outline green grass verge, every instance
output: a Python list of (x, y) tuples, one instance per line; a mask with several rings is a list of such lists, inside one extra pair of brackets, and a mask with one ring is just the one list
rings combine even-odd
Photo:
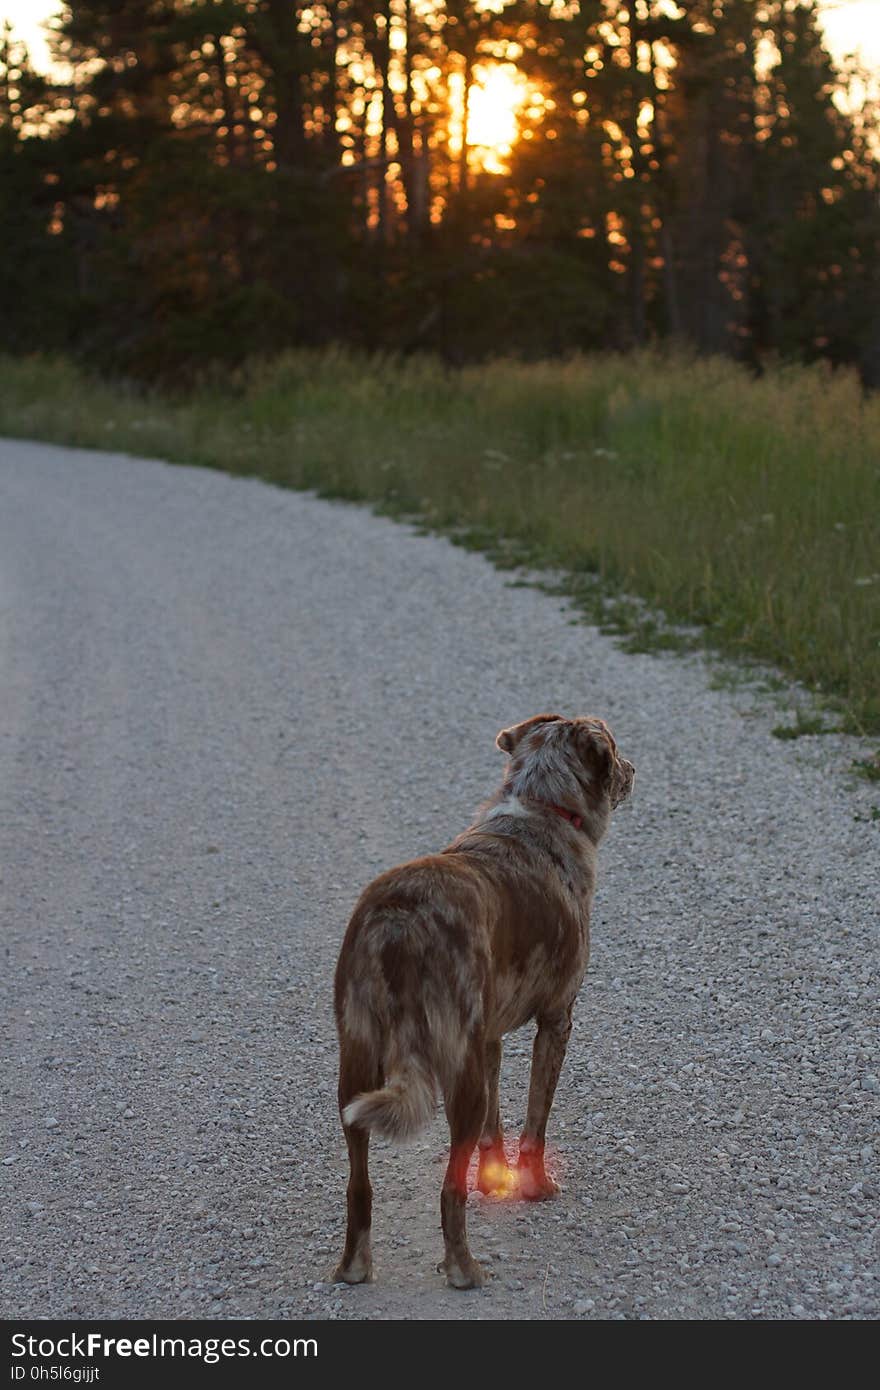
[(699, 628), (698, 640), (771, 663), (813, 689), (849, 732), (880, 732), (880, 398), (864, 398), (854, 377), (820, 368), (778, 368), (756, 381), (728, 360), (638, 354), (531, 364), (502, 361), (454, 371), (431, 359), (364, 358), (337, 349), (320, 354), (290, 353), (174, 398), (94, 379), (66, 361), (0, 359), (0, 433), (207, 465), (377, 505), (488, 551), (498, 563), (528, 563), (565, 570), (564, 590), (636, 646), (678, 645), (684, 639), (655, 616)]
[(880, 751), (871, 758), (860, 760), (854, 760), (852, 767), (857, 774), (866, 780), (874, 782), (880, 782)]
[(803, 710), (798, 708), (795, 714), (795, 723), (778, 725), (771, 730), (773, 736), (782, 740), (791, 740), (806, 736), (815, 736), (830, 732), (838, 732), (837, 728), (828, 724), (820, 714), (805, 714)]

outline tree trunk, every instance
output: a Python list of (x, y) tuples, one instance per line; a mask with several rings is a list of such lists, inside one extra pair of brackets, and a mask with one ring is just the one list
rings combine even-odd
[(384, 19), (379, 46), (379, 73), (381, 84), (382, 106), (377, 183), (378, 211), (378, 238), (381, 245), (388, 244), (388, 204), (386, 179), (388, 160), (388, 138), (389, 126), (393, 119), (393, 108), (389, 83), (391, 9), (390, 0), (382, 0), (381, 15)]
[(264, 0), (264, 12), (268, 15), (272, 36), (270, 45), (260, 44), (261, 49), (273, 76), (276, 119), (272, 132), (276, 163), (281, 171), (305, 167), (307, 154), (301, 85), (302, 67), (300, 48), (302, 40), (297, 28), (297, 9), (287, 0)]
[(458, 182), (459, 200), (463, 211), (467, 200), (469, 181), (469, 174), (468, 157), (469, 151), (467, 139), (468, 131), (468, 106), (473, 64), (473, 55), (469, 45), (463, 55), (464, 59), (464, 80), (462, 100), (462, 142), (459, 160), (459, 173)]
[(644, 343), (646, 335), (645, 298), (645, 243), (641, 209), (643, 161), (641, 156), (638, 126), (640, 102), (638, 72), (638, 47), (641, 28), (637, 11), (637, 0), (629, 0), (630, 9), (628, 30), (630, 76), (628, 97), (629, 113), (629, 139), (632, 151), (633, 183), (633, 202), (629, 231), (630, 253), (630, 288), (632, 333), (636, 344)]
[(664, 122), (664, 97), (656, 81), (656, 62), (653, 43), (651, 49), (651, 90), (650, 97), (654, 114), (654, 156), (658, 166), (655, 179), (657, 209), (661, 224), (659, 235), (660, 249), (663, 261), (663, 287), (667, 333), (673, 340), (682, 336), (682, 324), (679, 297), (675, 241), (672, 228), (672, 198), (666, 159), (668, 151)]

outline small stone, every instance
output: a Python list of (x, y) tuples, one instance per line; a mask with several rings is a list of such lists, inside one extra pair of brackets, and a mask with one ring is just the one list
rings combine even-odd
[(59, 1125), (59, 1120), (53, 1116), (49, 1116), (44, 1122), (44, 1126), (48, 1129), (54, 1128)]
[(574, 1304), (574, 1311), (576, 1315), (581, 1316), (593, 1310), (595, 1306), (594, 1300), (590, 1299), (578, 1298)]

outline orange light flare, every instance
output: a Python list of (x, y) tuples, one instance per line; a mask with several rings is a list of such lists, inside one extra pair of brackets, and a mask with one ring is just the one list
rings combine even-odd
[[(487, 1200), (496, 1201), (507, 1201), (523, 1199), (521, 1171), (516, 1165), (505, 1160), (505, 1162), (496, 1161), (489, 1164), (484, 1170), (484, 1175), (492, 1185), (492, 1189), (486, 1196)], [(545, 1171), (554, 1183), (559, 1184), (562, 1165), (559, 1154), (554, 1150), (546, 1148), (544, 1154)], [(476, 1188), (476, 1177), (478, 1170), (478, 1159), (474, 1169), (472, 1187)]]
[(460, 154), (465, 125), (464, 112), (466, 104), (466, 139), (471, 165), (485, 173), (502, 174), (509, 172), (506, 161), (521, 134), (521, 117), (534, 98), (528, 81), (512, 62), (486, 62), (475, 64), (465, 100), (463, 73), (451, 73), (449, 84), (453, 115), (450, 125), (449, 150), (454, 157)]
[(519, 1193), (519, 1175), (517, 1170), (499, 1162), (494, 1162), (487, 1165), (484, 1171), (484, 1176), (491, 1186), (490, 1192), (486, 1195), (495, 1200), (503, 1200), (517, 1197)]

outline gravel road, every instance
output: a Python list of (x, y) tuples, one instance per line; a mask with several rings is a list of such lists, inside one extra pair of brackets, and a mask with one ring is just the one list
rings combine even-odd
[[(769, 735), (779, 711), (747, 690), (713, 689), (701, 659), (625, 654), (555, 600), (496, 571), (481, 557), (355, 508), (193, 468), (6, 441), (0, 444), (0, 824), (2, 836), (2, 1311), (9, 1316), (448, 1318), (876, 1317), (880, 1312), (877, 993), (880, 824), (869, 820), (878, 787), (847, 778), (853, 746), (841, 737), (780, 742)], [(590, 966), (551, 1123), (565, 1191), (540, 1207), (470, 1198), (472, 1248), (494, 1274), (484, 1291), (459, 1294), (441, 1284), (438, 1195), (446, 1140), (441, 1122), (406, 1150), (373, 1143), (376, 1284), (354, 1289), (327, 1283), (342, 1240), (346, 1162), (336, 1110), (331, 976), (348, 912), (374, 872), (448, 843), (501, 773), (497, 729), (544, 708), (606, 716), (638, 771), (635, 801), (619, 813), (604, 848)], [(530, 1033), (507, 1039), (501, 1101), (511, 1135), (523, 1117)]]

